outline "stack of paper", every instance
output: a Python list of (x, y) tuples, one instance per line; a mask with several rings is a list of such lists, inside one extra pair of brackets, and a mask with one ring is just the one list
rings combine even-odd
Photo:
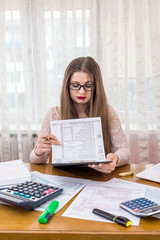
[(29, 171), (27, 167), (27, 165), (26, 167), (22, 161), (23, 160), (16, 160), (12, 161), (2, 162), (0, 164), (0, 186), (10, 185), (11, 184), (16, 184), (25, 181), (31, 180), (31, 176)]

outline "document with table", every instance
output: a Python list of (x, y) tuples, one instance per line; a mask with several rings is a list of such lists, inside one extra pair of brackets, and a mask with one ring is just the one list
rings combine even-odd
[[(140, 218), (135, 216), (123, 209), (119, 205), (120, 203), (125, 201), (141, 197), (147, 198), (160, 204), (160, 189), (156, 187), (152, 187), (147, 185), (132, 182), (116, 178), (112, 178), (112, 179), (104, 182), (100, 181), (96, 181), (85, 179), (79, 178), (75, 178), (45, 174), (39, 172), (35, 171), (30, 173), (31, 180), (40, 183), (57, 186), (63, 189), (63, 192), (54, 199), (59, 202), (59, 206), (56, 211), (58, 211), (69, 201), (78, 193), (79, 193), (75, 199), (68, 208), (62, 215), (64, 217), (77, 218), (81, 219), (97, 221), (108, 222), (109, 221), (97, 215), (93, 214), (92, 210), (95, 208), (99, 209), (103, 211), (108, 212), (114, 215), (121, 216), (125, 217), (131, 220), (132, 225), (138, 226), (139, 224)], [(45, 209), (51, 201), (51, 200), (44, 203), (40, 206), (34, 209), (40, 211), (44, 211)]]
[[(65, 177), (61, 176), (58, 176), (43, 174), (39, 172), (35, 171), (33, 172), (31, 172), (30, 179), (34, 182), (40, 183), (41, 184), (54, 185), (54, 187), (57, 187), (63, 189), (63, 192), (55, 197), (56, 200), (60, 203), (57, 209), (56, 208), (56, 212), (60, 210), (63, 206), (75, 196), (90, 180), (81, 179)], [(42, 211), (44, 211), (48, 204), (53, 201), (53, 198), (39, 206), (35, 208), (35, 210)], [(0, 202), (0, 203), (4, 203), (5, 202)]]
[[(74, 178), (59, 176), (50, 175), (46, 174), (43, 174), (35, 171), (31, 173), (32, 175), (32, 180), (35, 181), (48, 184), (51, 183), (55, 185), (53, 186), (57, 186), (63, 189), (63, 191), (60, 195), (56, 196), (56, 200), (59, 201), (59, 205), (56, 211), (54, 212), (57, 212), (69, 201), (89, 182), (90, 182), (90, 180)], [(35, 209), (36, 210), (40, 211), (44, 211), (47, 206), (52, 200), (50, 200)]]
[(65, 212), (64, 212), (63, 216), (66, 217), (78, 218), (82, 219), (98, 221), (111, 222), (104, 219), (92, 213), (92, 209), (97, 208), (110, 213), (118, 216), (122, 216), (126, 217), (130, 219), (133, 225), (139, 225), (140, 218), (135, 216), (124, 210), (120, 208), (119, 204), (124, 201), (140, 197), (145, 197), (157, 202), (160, 203), (160, 189), (158, 188), (147, 186), (148, 185), (139, 184), (123, 180), (114, 178), (106, 182), (93, 182), (86, 185), (86, 186), (80, 193)]
[(101, 117), (95, 117), (93, 118), (84, 118), (69, 120), (51, 121), (51, 133), (57, 137), (62, 143), (62, 145), (52, 145), (52, 152), (55, 152), (52, 155), (52, 164), (55, 165), (80, 164), (95, 162), (106, 162), (103, 139), (101, 124)]
[[(111, 222), (93, 214), (92, 211), (94, 208), (98, 208), (102, 210), (107, 211), (116, 215), (121, 215), (130, 219), (133, 225), (139, 225), (140, 218), (133, 215), (119, 207), (120, 203), (127, 200), (141, 197), (145, 197), (155, 201), (160, 204), (160, 189), (146, 185), (132, 182), (116, 178), (114, 178), (106, 182), (95, 181), (84, 179), (74, 178), (44, 174), (34, 171), (36, 172), (32, 172), (32, 180), (37, 180), (41, 182), (45, 180), (46, 181), (64, 189), (63, 193), (56, 197), (59, 202), (59, 206), (56, 211), (58, 211), (70, 200), (81, 190), (82, 190), (73, 202), (65, 212), (62, 216), (96, 221)], [(50, 201), (43, 204), (39, 207), (35, 209), (43, 212), (46, 207)]]

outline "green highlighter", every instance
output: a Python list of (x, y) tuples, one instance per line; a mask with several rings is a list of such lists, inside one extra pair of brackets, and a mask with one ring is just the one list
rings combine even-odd
[(57, 208), (59, 204), (59, 202), (55, 200), (51, 202), (44, 211), (38, 219), (38, 222), (43, 224), (48, 222), (48, 221)]

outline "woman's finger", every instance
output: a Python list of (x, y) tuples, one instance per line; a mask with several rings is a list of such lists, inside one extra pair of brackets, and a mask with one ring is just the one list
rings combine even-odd
[(41, 140), (43, 140), (41, 141), (45, 144), (50, 144), (61, 145), (61, 143), (57, 138), (56, 136), (49, 134), (48, 135), (44, 135)]

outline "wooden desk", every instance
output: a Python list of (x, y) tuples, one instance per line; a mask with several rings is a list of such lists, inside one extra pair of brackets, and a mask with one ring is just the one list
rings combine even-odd
[[(4, 205), (0, 204), (0, 240), (23, 240), (30, 239), (41, 240), (45, 239), (64, 240), (71, 240), (75, 239), (84, 240), (97, 240), (108, 239), (123, 240), (125, 239), (130, 240), (134, 240), (132, 239), (141, 240), (160, 239), (160, 219), (152, 218), (141, 218), (139, 226), (131, 226), (127, 228), (117, 224), (108, 223), (84, 220), (62, 217), (62, 214), (67, 208), (71, 202), (71, 201), (51, 218), (48, 223), (43, 225), (38, 223), (38, 218), (42, 212), (36, 211), (30, 211), (16, 207)], [(131, 181), (139, 183), (147, 184), (153, 186), (159, 187), (160, 185), (152, 182), (139, 179), (135, 177), (135, 173), (139, 172), (152, 165), (127, 165), (116, 169), (114, 173), (108, 174), (103, 174), (96, 171), (87, 167), (63, 168), (58, 169), (54, 168), (48, 164), (40, 165), (28, 164), (29, 170), (31, 171), (35, 170), (42, 173), (51, 174), (74, 177), (83, 178), (94, 180), (102, 181), (106, 181), (114, 177), (118, 177), (118, 172), (130, 171), (130, 170), (134, 171), (134, 176), (126, 177), (121, 178)]]

